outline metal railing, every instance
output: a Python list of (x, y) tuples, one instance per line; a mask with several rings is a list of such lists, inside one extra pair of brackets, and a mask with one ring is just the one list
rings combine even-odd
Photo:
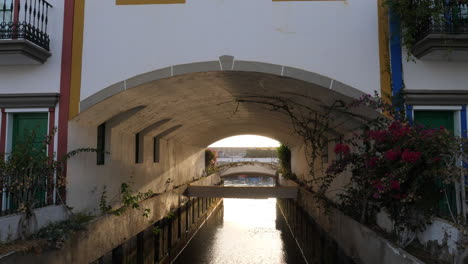
[(429, 17), (424, 21), (420, 21), (418, 33), (415, 39), (419, 40), (423, 38), (429, 34), (468, 34), (468, 5), (467, 1), (445, 0), (433, 0), (436, 1), (442, 1), (443, 10), (442, 14), (433, 17)]
[(26, 39), (47, 50), (50, 50), (50, 38), (47, 32), (49, 19), (48, 17), (49, 9), (53, 6), (44, 0), (0, 0), (0, 39)]

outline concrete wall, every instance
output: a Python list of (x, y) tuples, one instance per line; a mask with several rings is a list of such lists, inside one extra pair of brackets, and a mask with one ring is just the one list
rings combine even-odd
[[(140, 203), (141, 208), (150, 208), (151, 212), (149, 218), (142, 217), (141, 211), (129, 209), (119, 216), (111, 215), (106, 215), (91, 221), (87, 226), (87, 230), (78, 232), (69, 239), (61, 250), (45, 251), (40, 255), (17, 252), (0, 258), (1, 263), (45, 263), (49, 264), (78, 263), (90, 263), (99, 259), (108, 260), (110, 254), (111, 260), (103, 263), (121, 263), (112, 261), (113, 257), (120, 254), (131, 263), (136, 263), (137, 252), (136, 237), (145, 234), (151, 233), (155, 224), (162, 228), (166, 236), (161, 247), (161, 260), (169, 254), (169, 250), (177, 248), (176, 243), (181, 240), (186, 241), (204, 220), (219, 200), (206, 198), (192, 199), (184, 195), (187, 185), (178, 188), (145, 200)], [(184, 219), (184, 215), (179, 217), (177, 208), (186, 208), (187, 203), (194, 207), (195, 215), (191, 213), (192, 224), (189, 232), (178, 235), (177, 225), (167, 225), (167, 218), (164, 222), (162, 226), (160, 220), (165, 219), (169, 212), (176, 212), (172, 220)], [(215, 174), (193, 183), (199, 185), (220, 183), (219, 175)], [(172, 228), (172, 239), (168, 239), (168, 227)]]
[[(34, 210), (35, 216), (33, 219), (32, 230), (30, 231), (34, 232), (47, 225), (53, 222), (60, 221), (64, 220), (68, 218), (68, 214), (66, 208), (63, 206), (49, 206), (41, 208)], [(0, 217), (0, 242), (9, 242), (18, 239), (18, 224), (20, 220), (23, 215), (19, 214), (11, 215)]]
[(64, 4), (64, 0), (47, 0), (53, 7), (49, 11), (48, 33), (51, 39), (50, 46), (50, 51), (53, 55), (43, 65), (12, 65), (0, 66), (0, 94), (17, 93), (57, 93), (60, 89), (61, 63), (63, 32)]
[(410, 263), (415, 264), (422, 264), (422, 262), (378, 235), (373, 231), (335, 209), (331, 209), (329, 213), (325, 213), (324, 210), (317, 207), (316, 202), (311, 193), (301, 188), (299, 194), (297, 201), (298, 206), (313, 218), (316, 223), (334, 240), (347, 256), (351, 257), (356, 263), (371, 264), (379, 263), (384, 264), (393, 264), (397, 263), (402, 264)]
[[(77, 211), (86, 210), (96, 213), (104, 186), (106, 186), (108, 199), (112, 203), (117, 203), (121, 184), (125, 182), (131, 184), (134, 191), (144, 192), (151, 190), (156, 193), (160, 193), (190, 182), (202, 176), (204, 169), (204, 150), (200, 148), (182, 144), (172, 140), (168, 141), (163, 139), (160, 142), (160, 163), (153, 163), (153, 137), (144, 137), (144, 161), (140, 164), (135, 164), (135, 134), (130, 134), (118, 130), (108, 129), (106, 150), (110, 152), (106, 157), (105, 165), (96, 165), (96, 153), (83, 153), (72, 158), (68, 164), (67, 204)], [(81, 147), (96, 147), (97, 137), (97, 129), (78, 125), (70, 121), (69, 137), (73, 144), (69, 145), (69, 151)]]
[(351, 1), (295, 1), (275, 2), (268, 0), (219, 1), (209, 0), (188, 1), (184, 4), (160, 5), (127, 5), (117, 6), (114, 0), (101, 1), (86, 1), (83, 58), (81, 100), (113, 84), (133, 76), (169, 66), (195, 62), (217, 60), (220, 55), (232, 55), (237, 60), (258, 61), (299, 68), (333, 78), (341, 82), (369, 93), (380, 88), (380, 71), (378, 53), (377, 0)]
[[(419, 231), (413, 234), (416, 241), (420, 243), (434, 258), (453, 263), (464, 263), (468, 251), (462, 247), (463, 243), (464, 233), (463, 227), (457, 225), (441, 218), (434, 218), (431, 223), (427, 225), (423, 231)], [(377, 224), (384, 230), (389, 233), (393, 232), (393, 223), (388, 214), (383, 209), (377, 216)]]

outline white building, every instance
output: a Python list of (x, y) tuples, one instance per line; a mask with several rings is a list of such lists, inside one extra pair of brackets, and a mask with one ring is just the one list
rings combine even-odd
[[(66, 1), (50, 0), (47, 33), (51, 38), (49, 50), (26, 39), (10, 37), (0, 41), (0, 106), (4, 110), (2, 128), (3, 149), (8, 152), (12, 143), (10, 131), (17, 112), (36, 113), (55, 113), (55, 120), (49, 115), (48, 120), (58, 127), (58, 154), (80, 147), (104, 147), (111, 155), (87, 154), (74, 158), (68, 164), (66, 201), (75, 210), (96, 210), (102, 190), (106, 186), (110, 196), (115, 196), (122, 182), (134, 182), (136, 190), (161, 192), (167, 189), (166, 183), (176, 186), (187, 183), (204, 174), (204, 148), (222, 138), (242, 134), (257, 134), (273, 138), (292, 146), (294, 171), (298, 174), (308, 171), (301, 153), (301, 141), (294, 133), (287, 118), (275, 115), (261, 106), (234, 103), (239, 95), (281, 96), (287, 94), (301, 94), (316, 99), (315, 108), (338, 99), (348, 100), (377, 91), (384, 95), (404, 90), (409, 115), (422, 122), (445, 126), (466, 137), (468, 90), (468, 62), (461, 56), (440, 56), (436, 42), (427, 42), (415, 62), (407, 61), (398, 35), (398, 25), (390, 21), (381, 0), (318, 1), (244, 0), (108, 0)], [(47, 99), (60, 97), (60, 103), (39, 104), (38, 94)], [(344, 132), (354, 130), (358, 122), (351, 120), (342, 128)], [(46, 61), (37, 58), (39, 53), (45, 56), (52, 54)], [(5, 38), (4, 25), (0, 30), (0, 38)], [(17, 48), (14, 52), (7, 50), (12, 46)]]

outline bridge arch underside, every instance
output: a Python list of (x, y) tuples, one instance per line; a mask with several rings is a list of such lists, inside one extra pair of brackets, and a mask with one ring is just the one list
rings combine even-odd
[[(204, 149), (210, 144), (226, 137), (242, 134), (254, 134), (273, 138), (294, 148), (301, 146), (303, 141), (294, 131), (289, 117), (261, 104), (251, 103), (237, 103), (237, 99), (247, 96), (270, 96), (293, 98), (297, 101), (309, 105), (318, 111), (323, 111), (324, 107), (332, 104), (336, 100), (351, 101), (350, 93), (357, 97), (362, 94), (353, 88), (345, 94), (322, 85), (325, 77), (321, 76), (320, 82), (310, 82), (293, 78), (265, 73), (238, 71), (211, 71), (185, 74), (142, 83), (129, 89), (129, 81), (123, 82), (126, 87), (117, 84), (82, 101), (82, 112), (69, 123), (69, 149), (80, 147), (94, 147), (97, 143), (97, 127), (106, 122), (106, 138), (105, 147), (111, 154), (105, 157), (105, 165), (96, 165), (95, 153), (71, 159), (68, 168), (68, 184), (67, 203), (79, 209), (96, 209), (99, 202), (101, 189), (106, 185), (108, 198), (118, 193), (121, 182), (134, 182), (134, 190), (162, 192), (189, 182), (204, 175)], [(363, 121), (369, 114), (368, 109), (355, 109), (358, 118), (343, 114), (336, 114), (331, 117), (334, 122), (341, 124), (335, 131), (330, 131), (331, 135), (344, 134), (361, 126)], [(161, 140), (158, 160), (156, 161), (153, 141), (155, 137)], [(137, 142), (134, 137), (138, 134), (140, 138), (140, 155), (135, 154)], [(307, 100), (296, 94), (308, 96)], [(116, 91), (109, 95), (108, 89)]]
[[(224, 72), (210, 72), (194, 73), (153, 81), (118, 93), (88, 108), (73, 120), (78, 123), (89, 126), (95, 126), (132, 112), (132, 115), (113, 127), (113, 129), (135, 134), (145, 130), (147, 135), (155, 136), (169, 128), (177, 128), (165, 139), (173, 139), (186, 144), (202, 147), (206, 147), (212, 143), (230, 136), (244, 134), (256, 134), (272, 138), (292, 146), (302, 142), (295, 134), (288, 116), (279, 113), (264, 105), (253, 103), (237, 103), (236, 99), (248, 96), (261, 96), (291, 98), (298, 102), (302, 102), (314, 106), (319, 111), (323, 110), (323, 106), (331, 105), (335, 100), (351, 101), (351, 97), (317, 84), (286, 77), (256, 72), (240, 72), (226, 71)], [(349, 131), (353, 130), (362, 123), (362, 119), (354, 119), (346, 115), (336, 115), (332, 117), (338, 123), (344, 123), (336, 132)], [(294, 94), (309, 96), (312, 100), (304, 99)], [(363, 110), (362, 116), (367, 116)]]

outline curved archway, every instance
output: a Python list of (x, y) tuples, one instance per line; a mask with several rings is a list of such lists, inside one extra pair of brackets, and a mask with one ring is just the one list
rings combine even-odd
[[(321, 104), (325, 105), (336, 99), (348, 100), (363, 95), (361, 91), (327, 77), (314, 73), (291, 67), (258, 62), (236, 60), (231, 56), (221, 56), (218, 61), (199, 62), (173, 66), (136, 76), (110, 86), (81, 101), (81, 113), (73, 120), (79, 123), (96, 126), (131, 108), (145, 106), (143, 110), (125, 122), (120, 123), (114, 128), (133, 133), (138, 133), (165, 119), (171, 120), (158, 129), (160, 130), (177, 125), (182, 126), (170, 136), (188, 144), (204, 147), (215, 141), (232, 135), (250, 133), (271, 137), (291, 145), (297, 144), (298, 140), (291, 129), (289, 120), (283, 116), (276, 115), (260, 107), (246, 104), (235, 104), (235, 98), (242, 95), (250, 94), (280, 96), (298, 94), (309, 96), (314, 99), (319, 110)], [(149, 135), (158, 134), (156, 130), (149, 133)]]
[[(301, 145), (304, 141), (295, 131), (289, 116), (274, 111), (262, 105), (240, 102), (236, 98), (250, 95), (299, 98), (306, 96), (309, 100), (305, 102), (318, 112), (337, 100), (348, 102), (363, 94), (358, 90), (324, 76), (285, 66), (257, 62), (235, 61), (233, 57), (222, 56), (219, 61), (203, 62), (174, 66), (141, 75), (128, 79), (104, 89), (81, 102), (81, 113), (69, 123), (70, 132), (69, 141), (71, 148), (95, 146), (97, 139), (97, 127), (104, 123), (108, 124), (105, 133), (109, 135), (106, 149), (113, 154), (106, 158), (105, 165), (97, 165), (92, 157), (79, 157), (69, 162), (68, 170), (69, 188), (67, 197), (69, 204), (77, 208), (95, 208), (99, 197), (99, 191), (105, 184), (110, 195), (118, 193), (120, 182), (130, 181), (135, 183), (135, 190), (144, 191), (151, 188), (154, 192), (164, 192), (175, 186), (180, 186), (204, 175), (204, 148), (217, 140), (231, 136), (245, 134), (255, 134), (275, 139), (293, 148)], [(355, 129), (361, 125), (363, 120), (351, 115), (334, 115), (332, 121), (340, 124), (339, 131), (328, 131), (342, 134)], [(368, 116), (370, 112), (366, 109), (357, 109), (361, 116)]]

